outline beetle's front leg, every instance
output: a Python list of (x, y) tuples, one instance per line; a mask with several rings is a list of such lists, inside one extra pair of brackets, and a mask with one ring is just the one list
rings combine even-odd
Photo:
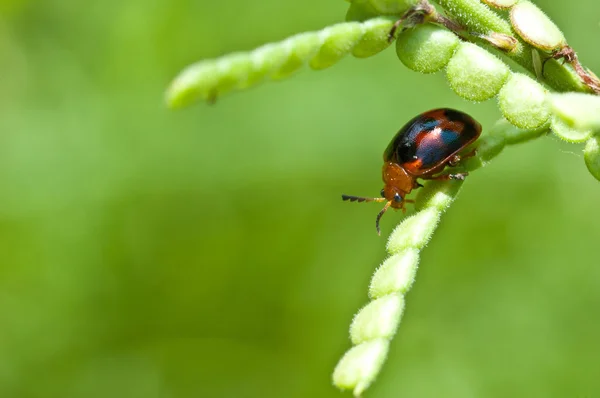
[(448, 161), (448, 165), (451, 167), (455, 167), (459, 165), (462, 160), (472, 157), (476, 155), (476, 149), (474, 149), (468, 153), (461, 156), (462, 155), (455, 155)]
[(422, 177), (423, 179), (434, 180), (438, 180), (442, 181), (449, 180), (465, 180), (465, 179), (468, 174), (469, 173), (465, 172), (463, 173), (449, 174), (445, 174), (434, 176), (426, 177)]

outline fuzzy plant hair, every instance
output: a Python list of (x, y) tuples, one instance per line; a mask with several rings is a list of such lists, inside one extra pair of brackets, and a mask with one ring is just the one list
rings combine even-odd
[[(184, 69), (172, 82), (166, 93), (167, 106), (178, 108), (200, 101), (214, 102), (218, 97), (254, 86), (265, 81), (286, 79), (305, 66), (317, 71), (333, 66), (348, 54), (358, 58), (374, 56), (394, 43), (400, 62), (413, 71), (429, 74), (444, 70), (450, 87), (459, 97), (476, 102), (496, 99), (502, 118), (492, 126), (486, 127), (485, 132), (473, 145), (477, 154), (461, 163), (465, 171), (472, 171), (485, 165), (507, 146), (528, 141), (550, 133), (565, 141), (582, 144), (585, 163), (592, 176), (600, 179), (600, 80), (581, 64), (574, 49), (570, 47), (563, 33), (534, 3), (524, 0), (437, 0), (435, 5), (426, 0), (354, 0), (350, 2), (345, 21), (314, 32), (299, 33), (282, 41), (268, 44), (251, 51), (230, 54), (216, 59), (202, 60)], [(351, 347), (343, 356), (333, 371), (333, 382), (338, 388), (352, 390), (355, 396), (361, 396), (378, 375), (386, 359), (390, 343), (399, 325), (405, 305), (405, 295), (413, 284), (421, 251), (429, 241), (444, 212), (452, 203), (462, 186), (462, 181), (430, 181), (416, 195), (416, 213), (402, 221), (390, 235), (386, 248), (388, 256), (373, 275), (369, 291), (370, 302), (357, 313), (350, 327)], [(513, 65), (521, 66), (520, 71), (513, 70)]]

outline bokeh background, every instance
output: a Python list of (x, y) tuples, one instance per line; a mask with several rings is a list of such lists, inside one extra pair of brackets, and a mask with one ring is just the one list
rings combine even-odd
[[(89, 2), (61, 0), (1, 0), (0, 5), (0, 398), (145, 397), (347, 397), (331, 386), (330, 375), (338, 359), (350, 345), (347, 332), (353, 314), (366, 303), (369, 278), (384, 256), (385, 237), (403, 216), (394, 212), (383, 217), (383, 238), (376, 235), (373, 223), (380, 206), (343, 203), (339, 194), (378, 195), (382, 152), (397, 129), (415, 114), (438, 106), (464, 109), (488, 127), (500, 116), (493, 101), (475, 105), (453, 95), (442, 74), (423, 76), (405, 69), (390, 49), (366, 61), (349, 58), (324, 72), (303, 71), (291, 79), (221, 98), (215, 106), (201, 104), (182, 111), (165, 110), (163, 93), (171, 78), (190, 62), (256, 46), (343, 20), (347, 2), (310, 0), (301, 2), (263, 1), (142, 0)], [(549, 137), (508, 149), (489, 166), (472, 174), (423, 255), (416, 283), (407, 298), (407, 310), (382, 374), (367, 396), (378, 397), (591, 397), (600, 395), (600, 184), (586, 171), (580, 147)], [(537, 1), (560, 25), (585, 64), (600, 72), (600, 13), (596, 0)]]

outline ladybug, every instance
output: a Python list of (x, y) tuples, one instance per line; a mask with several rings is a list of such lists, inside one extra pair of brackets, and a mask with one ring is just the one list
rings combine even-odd
[(346, 195), (342, 195), (343, 200), (363, 202), (387, 202), (376, 218), (376, 230), (380, 234), (379, 221), (388, 208), (401, 209), (405, 212), (405, 203), (415, 203), (405, 198), (412, 190), (423, 186), (417, 182), (417, 178), (425, 180), (447, 180), (451, 179), (464, 180), (468, 173), (446, 173), (440, 174), (446, 166), (457, 166), (462, 159), (475, 155), (475, 149), (461, 157), (458, 153), (478, 138), (481, 132), (481, 124), (467, 114), (457, 110), (445, 108), (441, 108), (425, 112), (415, 117), (402, 127), (390, 142), (383, 155), (382, 177), (384, 184), (380, 198), (370, 198)]

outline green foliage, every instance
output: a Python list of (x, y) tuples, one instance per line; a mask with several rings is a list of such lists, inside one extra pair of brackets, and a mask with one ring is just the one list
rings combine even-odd
[[(310, 73), (305, 56), (289, 57), (270, 82), (240, 94), (219, 96), (214, 106), (198, 105), (175, 113), (165, 108), (160, 97), (168, 82), (185, 64), (239, 51), (246, 53), (266, 42), (341, 22), (348, 3), (342, 1), (262, 2), (119, 1), (83, 2), (10, 0), (0, 3), (0, 53), (2, 69), (0, 108), (0, 396), (10, 398), (200, 397), (323, 398), (346, 396), (330, 386), (329, 373), (350, 342), (343, 337), (355, 311), (366, 303), (369, 276), (383, 259), (385, 241), (376, 235), (372, 223), (378, 206), (342, 204), (339, 193), (379, 194), (381, 152), (400, 125), (423, 110), (447, 105), (471, 113), (485, 127), (476, 158), (466, 160), (464, 168), (479, 166), (511, 140), (539, 139), (502, 152), (486, 169), (473, 172), (419, 259), (419, 278), (406, 298), (407, 307), (393, 345), (385, 338), (356, 346), (358, 354), (390, 349), (386, 365), (364, 397), (447, 397), (542, 396), (547, 397), (594, 396), (600, 385), (596, 372), (600, 320), (593, 315), (594, 303), (600, 302), (600, 269), (593, 249), (600, 238), (596, 215), (600, 187), (585, 167), (579, 148), (540, 131), (508, 135), (515, 127), (506, 122), (507, 135), (490, 142), (489, 129), (501, 115), (494, 101), (472, 104), (449, 90), (444, 75), (415, 74), (398, 62), (393, 48), (365, 61), (347, 57), (325, 72)], [(597, 20), (595, 0), (541, 0), (534, 2), (557, 22), (587, 66), (597, 71), (600, 62), (595, 31)], [(560, 73), (572, 70), (553, 59), (545, 64), (544, 77), (565, 90)], [(406, 292), (408, 285), (392, 278), (403, 271), (397, 269), (375, 285), (385, 297), (387, 288)], [(382, 221), (385, 236), (405, 215), (391, 212)], [(315, 36), (306, 35), (308, 52)]]

